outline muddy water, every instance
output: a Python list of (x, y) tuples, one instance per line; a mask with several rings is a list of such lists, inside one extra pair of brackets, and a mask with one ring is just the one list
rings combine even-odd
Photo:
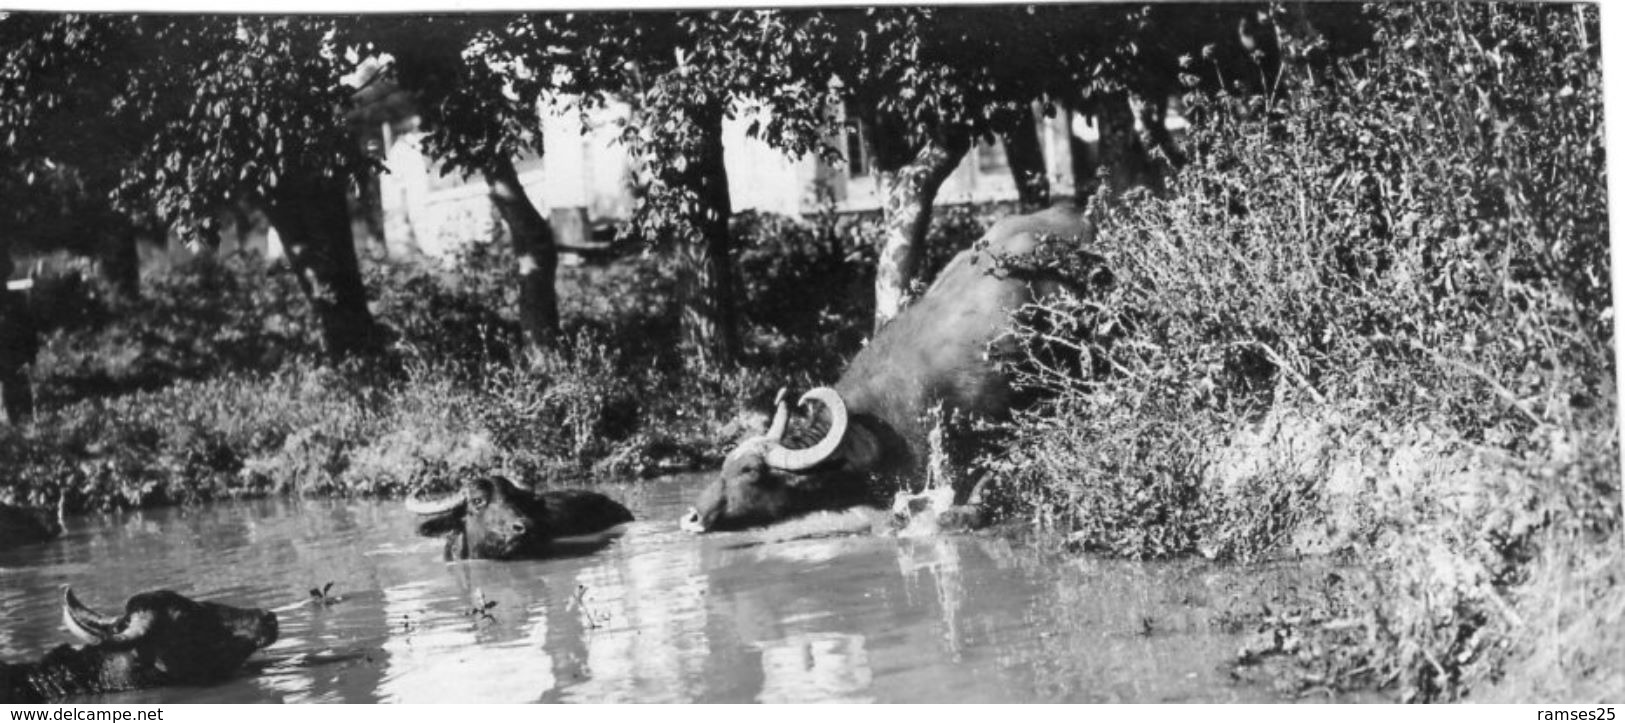
[[(1275, 585), (1292, 585), (1296, 571), (1223, 568), (1193, 563), (1151, 565), (1046, 556), (1007, 539), (981, 536), (906, 537), (839, 533), (868, 525), (866, 514), (828, 515), (775, 530), (696, 537), (678, 531), (675, 522), (702, 478), (680, 477), (605, 490), (625, 500), (640, 520), (605, 548), (577, 557), (530, 562), (442, 562), (438, 542), (414, 536), (411, 521), (398, 502), (281, 500), (137, 513), (122, 517), (69, 519), (69, 536), (52, 544), (0, 553), (0, 659), (19, 662), (67, 640), (58, 609), (59, 586), (69, 583), (88, 604), (112, 612), (133, 592), (167, 587), (195, 597), (278, 609), (282, 637), (230, 683), (206, 688), (174, 688), (97, 697), (99, 702), (798, 701), (1223, 701), (1268, 699), (1268, 690), (1234, 685), (1220, 666), (1244, 641), (1213, 623), (1214, 615)], [(310, 604), (308, 589), (330, 583), (331, 605)]]

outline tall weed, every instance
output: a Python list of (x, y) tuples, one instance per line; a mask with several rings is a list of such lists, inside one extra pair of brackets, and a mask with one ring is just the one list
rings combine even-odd
[[(1339, 552), (1385, 572), (1369, 586), (1342, 586), (1339, 606), (1263, 623), (1273, 641), (1265, 652), (1299, 661), (1303, 686), (1390, 686), (1405, 700), (1458, 699), (1504, 677), (1510, 647), (1548, 598), (1527, 583), (1544, 565), (1574, 569), (1591, 596), (1618, 597), (1617, 558), (1599, 555), (1620, 530), (1619, 458), (1595, 6), (1406, 4), (1368, 7), (1379, 31), (1374, 48), (1312, 81), (1300, 74), (1276, 97), (1191, 99), (1190, 163), (1162, 197), (1132, 196), (1098, 207), (1098, 249), (1116, 283), (1083, 296), (1056, 300), (1024, 331), (1029, 350), (1045, 348), (1060, 318), (1094, 374), (1081, 378), (1029, 362), (1022, 381), (1055, 394), (1049, 408), (1019, 422), (1019, 442), (1005, 461), (1027, 510), (1083, 548), (1131, 556), (1201, 553), (1240, 560), (1300, 551)], [(1622, 651), (1592, 649), (1564, 660), (1616, 661), (1571, 672), (1617, 682)]]

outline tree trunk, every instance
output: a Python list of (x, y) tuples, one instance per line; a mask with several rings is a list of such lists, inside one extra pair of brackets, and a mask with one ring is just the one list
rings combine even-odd
[(1075, 124), (1079, 119), (1087, 117), (1087, 113), (1083, 111), (1081, 105), (1074, 103), (1077, 107), (1068, 107), (1068, 130), (1067, 135), (1069, 147), (1071, 171), (1073, 175), (1074, 196), (1081, 209), (1098, 186), (1097, 176), (1098, 164), (1096, 155), (1098, 144), (1092, 149), (1088, 142), (1076, 135)]
[(4, 284), (14, 269), (8, 242), (4, 235), (0, 235), (0, 423), (21, 424), (33, 413), (32, 387), (25, 370), (33, 361), (38, 351), (38, 332), (29, 304), (29, 291), (9, 291)]
[(277, 229), (288, 260), (311, 306), (320, 331), (323, 348), (331, 359), (341, 359), (380, 351), (382, 336), (370, 313), (356, 253), (348, 205), (347, 184), (341, 180), (314, 174), (289, 174), (272, 193), (266, 210), (272, 225)]
[(864, 124), (864, 138), (867, 146), (867, 150), (877, 174), (894, 174), (914, 158), (915, 150), (909, 139), (908, 129), (899, 121), (891, 117), (871, 112), (860, 117), (860, 122)]
[(484, 174), (490, 199), (507, 225), (517, 266), (519, 290), (519, 313), (526, 351), (532, 360), (556, 345), (560, 321), (555, 281), (558, 262), (558, 251), (552, 227), (531, 201), (520, 182), (510, 158), (499, 158)]
[[(1160, 191), (1164, 177), (1178, 171), (1187, 163), (1187, 158), (1167, 128), (1168, 96), (1160, 93), (1143, 94), (1131, 93), (1128, 98), (1129, 105), (1138, 123), (1138, 139), (1147, 161), (1146, 169), (1152, 177), (1147, 184)], [(1159, 160), (1153, 152), (1160, 153)]]
[(884, 195), (882, 247), (879, 252), (875, 285), (875, 328), (877, 332), (908, 305), (911, 287), (918, 274), (920, 252), (930, 225), (933, 201), (941, 185), (959, 164), (970, 148), (970, 137), (966, 133), (955, 131), (931, 136), (908, 163), (894, 171), (880, 167), (877, 180), (882, 184)]
[(1044, 208), (1050, 205), (1051, 190), (1035, 115), (1030, 110), (1025, 113), (1015, 127), (1003, 136), (1008, 164), (1011, 170), (1022, 209), (1028, 211)]
[(139, 254), (138, 245), (141, 229), (133, 220), (119, 219), (119, 223), (114, 230), (114, 234), (105, 240), (100, 263), (100, 273), (117, 295), (124, 299), (136, 299), (139, 295)]
[(732, 212), (722, 137), (724, 112), (719, 102), (689, 110), (697, 132), (695, 153), (678, 175), (680, 186), (695, 192), (698, 202), (687, 224), (692, 234), (679, 246), (683, 264), (681, 292), (683, 307), (682, 321), (685, 339), (699, 351), (703, 364), (731, 366), (739, 357), (738, 316), (734, 293), (733, 251), (729, 222)]
[(356, 201), (357, 211), (361, 215), (367, 235), (365, 244), (369, 258), (382, 259), (389, 257), (385, 228), (384, 211), (382, 203), (380, 173), (375, 170), (369, 170), (361, 180)]
[(1111, 196), (1115, 196), (1145, 181), (1144, 156), (1134, 125), (1134, 116), (1127, 95), (1123, 93), (1110, 93), (1097, 98), (1094, 104), (1099, 134), (1099, 164), (1107, 174), (1103, 189)]

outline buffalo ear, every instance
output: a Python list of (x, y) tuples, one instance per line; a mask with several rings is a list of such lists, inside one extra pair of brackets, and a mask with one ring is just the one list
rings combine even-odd
[(443, 514), (431, 517), (420, 522), (417, 529), (418, 534), (424, 536), (435, 536), (448, 535), (461, 530), (464, 506), (460, 505), (454, 509)]

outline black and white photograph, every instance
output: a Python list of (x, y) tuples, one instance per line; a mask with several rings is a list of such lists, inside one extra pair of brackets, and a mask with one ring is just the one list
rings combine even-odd
[(1564, 703), (1606, 722), (1625, 697), (1625, 561), (1600, 2), (1171, 2), (462, 8), (55, 9), (0, 6), (0, 707), (269, 703)]

